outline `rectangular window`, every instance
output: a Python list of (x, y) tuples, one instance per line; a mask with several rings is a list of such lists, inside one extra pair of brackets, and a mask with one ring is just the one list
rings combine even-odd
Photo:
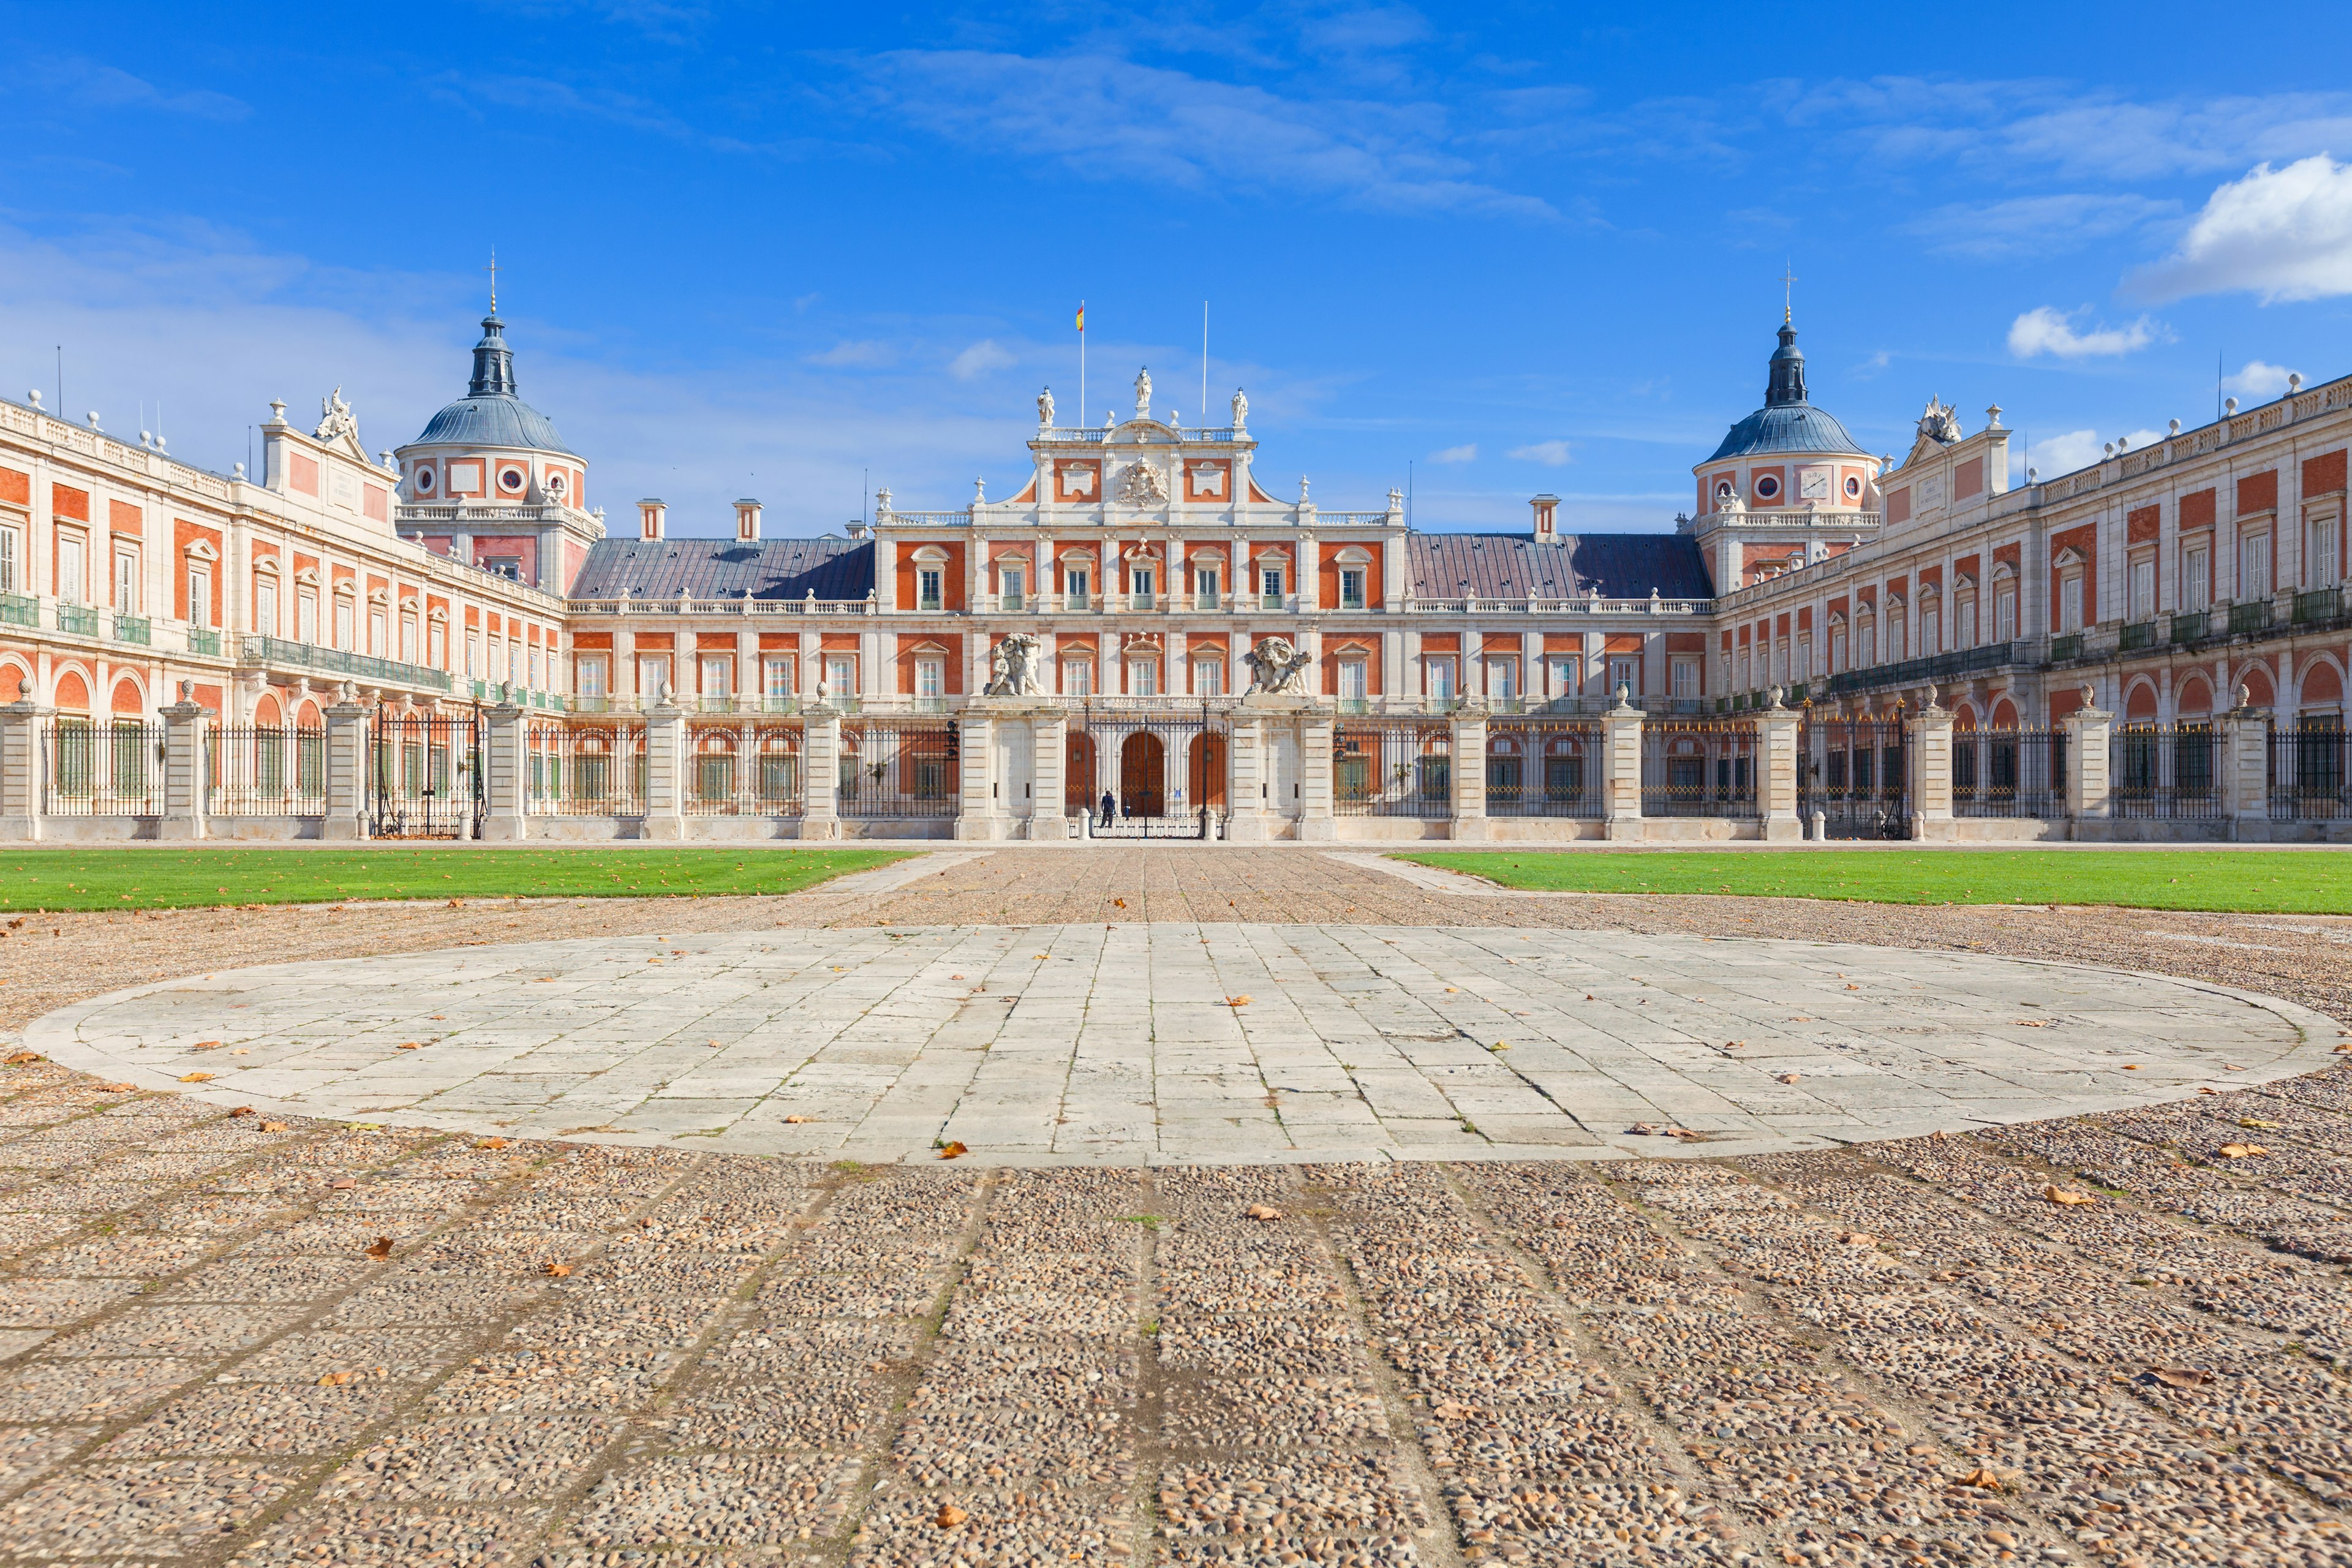
[(140, 607), (139, 579), (139, 554), (136, 546), (117, 544), (114, 553), (113, 605), (119, 612), (136, 615)]
[(794, 661), (790, 657), (771, 657), (765, 659), (763, 665), (763, 693), (770, 701), (789, 701), (794, 694)]
[(1674, 659), (1671, 668), (1672, 696), (1678, 700), (1694, 700), (1699, 696), (1700, 660), (1684, 658)]
[[(658, 700), (670, 679), (670, 659), (667, 654), (640, 655), (637, 658), (637, 690), (642, 700), (648, 701)], [(470, 630), (467, 634), (468, 673), (471, 673), (474, 635)]]
[(1338, 665), (1338, 696), (1343, 700), (1361, 700), (1369, 697), (1368, 661), (1361, 659), (1345, 659)]
[(938, 699), (944, 695), (944, 662), (938, 658), (923, 658), (916, 660), (914, 668), (915, 696), (925, 699)]
[(1131, 566), (1129, 573), (1132, 606), (1139, 609), (1148, 609), (1154, 606), (1156, 588), (1156, 574), (1150, 566)]
[[(297, 592), (296, 640), (307, 645), (316, 646), (320, 640), (319, 626), (318, 599), (315, 590), (304, 589)], [(469, 675), (471, 660), (469, 656)]]
[(528, 664), (527, 672), (529, 688), (534, 689), (543, 689), (542, 673), (543, 647), (536, 642), (528, 646)]
[(1343, 568), (1339, 574), (1339, 608), (1346, 610), (1360, 610), (1366, 608), (1366, 574), (1362, 568)]
[(2334, 584), (2339, 576), (2338, 555), (2338, 523), (2336, 518), (2327, 517), (2314, 521), (2310, 526), (2310, 544), (2305, 579), (2307, 586), (2317, 587)]
[(1920, 644), (1918, 651), (1922, 657), (1931, 657), (1941, 651), (1941, 616), (1938, 609), (1929, 609), (1923, 612), (1920, 626)]
[(372, 608), (368, 619), (368, 641), (367, 653), (373, 657), (385, 657), (387, 619), (385, 612), (381, 609)]
[(334, 647), (348, 651), (353, 649), (353, 606), (348, 598), (338, 597), (334, 610)]
[(1088, 569), (1073, 567), (1065, 570), (1065, 589), (1068, 609), (1084, 610), (1090, 606), (1091, 578)]
[(856, 661), (854, 656), (839, 655), (829, 657), (826, 661), (826, 678), (831, 695), (836, 698), (855, 696), (857, 690)]
[(2242, 577), (2236, 598), (2249, 600), (2267, 596), (2273, 590), (2272, 574), (2271, 535), (2266, 531), (2247, 536), (2242, 542)]
[(415, 616), (404, 615), (401, 620), (399, 660), (404, 663), (416, 665), (418, 653), (417, 637), (417, 624)]
[(0, 592), (14, 593), (21, 591), (20, 583), (21, 533), (16, 528), (0, 526)]
[(1094, 663), (1090, 658), (1072, 658), (1063, 660), (1063, 690), (1066, 695), (1087, 697), (1094, 694)]
[(1128, 665), (1129, 680), (1128, 694), (1139, 696), (1155, 696), (1159, 694), (1159, 667), (1156, 660), (1135, 660)]
[(1856, 659), (1858, 667), (1867, 668), (1877, 664), (1876, 626), (1874, 620), (1863, 622), (1858, 628)]
[(2013, 588), (1996, 590), (1995, 618), (1995, 642), (2005, 642), (2014, 639), (2018, 634), (2016, 593)]
[(1900, 661), (1907, 657), (1906, 648), (1907, 619), (1900, 613), (1890, 616), (1887, 626), (1885, 658), (1889, 662)]
[(1550, 694), (1555, 697), (1572, 697), (1580, 694), (1581, 687), (1581, 660), (1573, 657), (1554, 656), (1549, 661)]
[(1736, 674), (1727, 684), (1733, 691), (1743, 691), (1751, 689), (1751, 658), (1749, 647), (1743, 646), (1738, 650), (1737, 657)]
[(1454, 660), (1447, 656), (1424, 658), (1424, 683), (1426, 694), (1433, 699), (1450, 700), (1456, 696), (1456, 668)]
[(1622, 686), (1630, 695), (1639, 696), (1641, 691), (1640, 660), (1631, 656), (1612, 657), (1608, 662), (1610, 695), (1613, 699)]
[(438, 669), (446, 668), (446, 628), (440, 622), (433, 622), (427, 628), (427, 667)]
[(1285, 578), (1282, 567), (1267, 566), (1260, 569), (1262, 605), (1265, 609), (1282, 609), (1285, 596)]
[(77, 531), (60, 531), (57, 537), (58, 568), (57, 597), (78, 604), (86, 599), (86, 579), (87, 552), (86, 536)]
[(1952, 627), (1953, 646), (1957, 648), (1966, 648), (1975, 646), (1977, 636), (1977, 596), (1973, 594), (1960, 595), (1957, 602)]
[(1005, 611), (1018, 611), (1024, 609), (1025, 595), (1025, 573), (1022, 568), (1013, 566), (1000, 566), (999, 571), (1000, 607)]
[(1486, 693), (1489, 697), (1505, 700), (1515, 700), (1518, 695), (1518, 661), (1510, 658), (1486, 660)]
[(940, 611), (943, 607), (943, 573), (940, 569), (926, 567), (918, 570), (918, 609), (924, 611)]
[(700, 692), (705, 697), (724, 700), (731, 697), (734, 658), (730, 656), (703, 657), (699, 661)]
[(187, 620), (193, 626), (208, 627), (212, 625), (212, 594), (209, 570), (202, 566), (191, 565), (187, 576)]
[(2063, 635), (2082, 631), (2082, 618), (2084, 611), (2083, 577), (2078, 572), (2062, 578), (2060, 602), (2059, 630)]
[(278, 584), (275, 577), (257, 576), (254, 584), (254, 600), (251, 629), (259, 634), (274, 637), (279, 634), (278, 609)]
[(1840, 672), (1849, 668), (1847, 634), (1843, 628), (1832, 626), (1830, 636), (1830, 662), (1827, 672), (1833, 674)]
[(2182, 561), (2183, 575), (2180, 608), (2186, 610), (2200, 610), (2210, 605), (2211, 594), (2210, 554), (2207, 548), (2200, 546), (2184, 551)]
[(607, 695), (607, 662), (605, 655), (580, 655), (576, 660), (575, 686), (578, 695), (584, 699), (602, 700)]
[(1811, 679), (1812, 646), (1810, 635), (1801, 635), (1796, 640), (1791, 676), (1792, 680), (1803, 681)]
[(1225, 690), (1225, 664), (1222, 658), (1204, 658), (1193, 662), (1193, 689), (1195, 695), (1209, 697), (1223, 696)]
[(1211, 610), (1218, 608), (1221, 590), (1221, 574), (1218, 568), (1212, 566), (1202, 566), (1195, 569), (1196, 608)]
[(2156, 563), (2151, 557), (2137, 560), (2132, 563), (2129, 615), (2134, 621), (2145, 621), (2156, 614)]

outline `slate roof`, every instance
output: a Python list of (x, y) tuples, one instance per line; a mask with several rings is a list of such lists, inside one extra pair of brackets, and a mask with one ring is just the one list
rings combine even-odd
[(1762, 407), (1731, 426), (1722, 443), (1709, 458), (1710, 462), (1753, 453), (1814, 453), (1868, 456), (1834, 416), (1805, 403)]
[(673, 600), (684, 595), (698, 598), (739, 598), (748, 590), (757, 599), (800, 599), (813, 593), (820, 600), (864, 599), (875, 585), (873, 542), (834, 538), (767, 540), (747, 544), (732, 539), (674, 538), (656, 541), (608, 539), (596, 542), (569, 591), (574, 599)]
[(546, 416), (509, 394), (460, 398), (437, 412), (412, 445), (444, 443), (494, 448), (523, 448), (574, 456)]
[(1411, 591), (1416, 598), (1585, 596), (1595, 589), (1605, 598), (1647, 598), (1654, 588), (1664, 598), (1711, 598), (1714, 594), (1697, 542), (1683, 534), (1635, 533), (1561, 536), (1556, 542), (1539, 543), (1525, 534), (1414, 533), (1408, 536)]

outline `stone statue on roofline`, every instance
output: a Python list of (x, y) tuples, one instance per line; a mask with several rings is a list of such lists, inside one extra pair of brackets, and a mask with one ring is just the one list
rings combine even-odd
[(1136, 416), (1139, 418), (1149, 417), (1152, 385), (1147, 366), (1139, 370), (1134, 384), (1136, 397)]
[(1245, 428), (1249, 405), (1244, 389), (1237, 387), (1233, 395), (1231, 408), (1231, 426), (1237, 430)]
[(1931, 395), (1917, 424), (1917, 435), (1947, 446), (1953, 445), (1961, 439), (1963, 434), (1955, 407)]
[(1039, 394), (1036, 403), (1039, 424), (1041, 427), (1052, 426), (1056, 405), (1049, 386)]

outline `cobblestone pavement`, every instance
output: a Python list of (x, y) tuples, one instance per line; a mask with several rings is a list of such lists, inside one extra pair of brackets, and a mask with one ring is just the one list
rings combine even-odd
[[(887, 1167), (482, 1138), (247, 1114), (26, 1061), (0, 1074), (0, 1563), (746, 1565), (1701, 1563), (2352, 1563), (2352, 1072), (2334, 1070), (2117, 1112), (1831, 1151), (1682, 1161), (1357, 1163), (1026, 1172), (941, 1160)], [(1134, 853), (1080, 861), (999, 853), (897, 895), (665, 904), (47, 918), (0, 941), (1, 1026), (120, 986), (254, 963), (487, 942), (801, 927), (1176, 920), (1736, 932), (2057, 957), (2217, 979), (2348, 1016), (2341, 922), (2098, 912), (1919, 910), (1740, 900), (1458, 899), (1307, 856)]]
[(2312, 1010), (2186, 981), (2001, 958), (1834, 943), (1497, 928), (1164, 923), (1075, 926), (908, 927), (535, 942), (242, 969), (118, 992), (40, 1019), (24, 1043), (55, 1060), (110, 1079), (260, 1110), (494, 1134), (673, 1143), (730, 1152), (901, 1160), (957, 1142), (986, 1163), (1171, 1163), (1328, 1158), (1603, 1157), (1683, 1146), (1724, 1154), (1847, 1142), (2135, 1105), (2326, 1067), (2336, 1027)]

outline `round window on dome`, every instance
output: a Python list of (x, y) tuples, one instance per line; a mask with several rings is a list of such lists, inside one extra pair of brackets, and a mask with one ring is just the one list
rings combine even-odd
[(566, 488), (566, 482), (563, 474), (558, 473), (550, 476), (546, 486), (551, 493), (560, 495), (563, 493)]
[(507, 468), (499, 472), (499, 485), (502, 489), (509, 491), (520, 491), (524, 486), (525, 479), (521, 470), (514, 468)]
[(1859, 499), (1863, 490), (1862, 482), (1858, 477), (1849, 475), (1844, 481), (1844, 491), (1849, 500)]
[(422, 492), (429, 492), (434, 489), (435, 481), (434, 471), (428, 467), (421, 467), (415, 471), (414, 480), (416, 489)]
[(1756, 492), (1759, 498), (1768, 500), (1777, 497), (1780, 489), (1780, 480), (1775, 477), (1769, 474), (1759, 478), (1756, 481)]

